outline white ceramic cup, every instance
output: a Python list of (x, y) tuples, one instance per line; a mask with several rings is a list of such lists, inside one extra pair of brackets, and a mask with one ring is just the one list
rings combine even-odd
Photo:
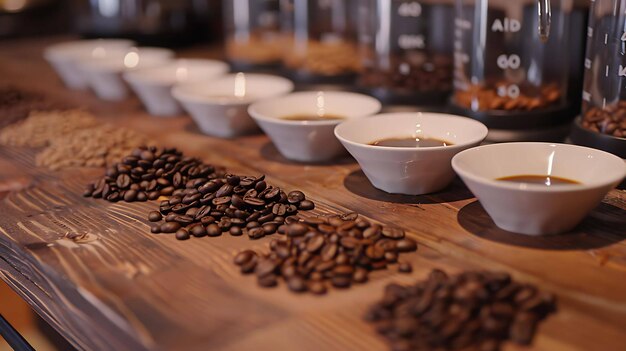
[(347, 92), (329, 91), (309, 91), (292, 93), (284, 96), (263, 100), (252, 104), (248, 110), (250, 115), (270, 138), (282, 154), (289, 159), (302, 162), (319, 162), (331, 160), (345, 153), (345, 149), (336, 138), (333, 131), (336, 125), (340, 123), (345, 119), (336, 119), (301, 121), (284, 119), (285, 117), (297, 115), (321, 115), (325, 114), (339, 116), (348, 120), (352, 120), (372, 115), (380, 111), (381, 105), (379, 101), (372, 97), (365, 95)]
[[(530, 142), (485, 145), (461, 152), (453, 158), (452, 165), (454, 169), (477, 198), (498, 227), (508, 231), (531, 235), (541, 235), (562, 233), (573, 229), (592, 209), (598, 205), (605, 195), (623, 179), (626, 174), (626, 166), (623, 160), (616, 156), (599, 150), (573, 145)], [(550, 186), (503, 181), (496, 179), (519, 175), (549, 175), (573, 180), (582, 183)]]
[(104, 51), (126, 49), (134, 45), (134, 41), (123, 39), (94, 39), (92, 40), (80, 40), (57, 43), (45, 48), (43, 55), (45, 59), (49, 62), (66, 86), (71, 89), (83, 90), (88, 88), (88, 81), (78, 66), (77, 59), (90, 55), (95, 57)]
[(213, 79), (214, 78), (225, 75), (229, 70), (229, 66), (225, 63), (221, 61), (204, 59), (178, 59), (170, 63), (160, 66), (135, 70), (124, 73), (123, 77), (140, 99), (150, 114), (157, 116), (172, 116), (182, 113), (182, 108), (174, 98), (171, 93), (172, 87), (176, 84), (181, 84)]
[(248, 74), (239, 73), (228, 75), (211, 80), (185, 84), (177, 85), (172, 89), (172, 94), (175, 98), (191, 116), (203, 133), (219, 137), (229, 138), (257, 131), (258, 127), (248, 114), (247, 110), (249, 105), (255, 101), (282, 95), (291, 92), (294, 88), (293, 83), (289, 80), (278, 76), (262, 74)]
[(111, 101), (118, 101), (127, 98), (129, 94), (129, 90), (121, 76), (125, 72), (150, 67), (163, 65), (171, 61), (174, 54), (172, 50), (162, 48), (141, 47), (119, 50), (108, 50), (98, 57), (94, 59), (91, 55), (82, 56), (76, 60), (81, 70), (87, 78), (89, 85), (98, 97), (104, 100)]
[[(416, 195), (435, 192), (445, 188), (453, 179), (455, 175), (450, 163), (453, 156), (461, 151), (480, 144), (487, 135), (487, 128), (481, 123), (469, 118), (446, 114), (417, 112), (413, 113), (400, 112), (375, 115), (365, 119), (343, 122), (335, 128), (335, 135), (358, 162), (367, 177), (374, 187), (389, 193)], [(428, 147), (390, 147), (369, 145), (374, 142), (390, 138), (405, 138), (403, 137), (434, 138), (453, 144), (448, 146)]]

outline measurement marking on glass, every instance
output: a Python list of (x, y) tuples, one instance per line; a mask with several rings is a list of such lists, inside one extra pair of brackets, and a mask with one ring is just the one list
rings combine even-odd
[(609, 34), (605, 33), (604, 40), (604, 44), (607, 44), (608, 42), (608, 35)]
[(605, 67), (605, 76), (608, 77), (609, 75), (609, 67), (607, 64)]
[(602, 103), (602, 108), (605, 109), (606, 107), (606, 98), (603, 98)]

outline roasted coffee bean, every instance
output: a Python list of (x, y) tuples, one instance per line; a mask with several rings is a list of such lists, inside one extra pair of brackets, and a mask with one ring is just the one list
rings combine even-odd
[(176, 239), (181, 240), (188, 240), (190, 237), (189, 233), (186, 229), (182, 228), (181, 228), (177, 230), (175, 234)]
[(393, 228), (387, 227), (382, 230), (382, 235), (388, 238), (393, 239), (400, 239), (404, 238), (405, 234), (404, 230), (397, 228)]
[(253, 259), (256, 255), (255, 251), (249, 250), (244, 250), (240, 252), (234, 257), (234, 263), (239, 266), (243, 265), (247, 263)]
[(354, 282), (361, 283), (363, 283), (367, 281), (368, 279), (368, 272), (367, 270), (362, 268), (358, 268), (354, 273), (353, 278)]
[(339, 288), (346, 288), (350, 287), (351, 283), (351, 279), (349, 276), (345, 276), (337, 275), (339, 276), (334, 276), (331, 278), (331, 282), (334, 287)]
[(303, 192), (299, 191), (292, 191), (287, 195), (287, 199), (289, 203), (293, 204), (297, 204), (304, 200), (305, 200), (305, 195)]
[[(533, 295), (546, 295), (541, 293), (532, 295), (526, 291), (536, 291), (535, 287), (523, 286), (511, 281), (508, 275), (495, 272), (465, 272), (450, 278), (443, 271), (433, 270), (426, 281), (417, 282), (414, 286), (405, 287), (395, 284), (388, 285), (381, 301), (373, 305), (366, 314), (366, 320), (376, 324), (377, 331), (387, 338), (394, 348), (401, 342), (404, 349), (413, 350), (431, 350), (433, 345), (442, 350), (498, 350), (500, 343), (508, 339), (525, 346), (531, 342), (537, 325), (547, 314), (525, 311), (522, 306), (511, 299), (502, 300), (499, 296), (515, 296), (511, 291), (517, 291), (523, 301), (531, 301)], [(554, 300), (546, 297), (544, 304), (551, 306), (550, 311), (554, 310)], [(428, 332), (423, 332), (425, 326), (429, 326)], [(510, 292), (502, 294), (506, 290)]]
[(321, 249), (325, 242), (324, 236), (320, 234), (313, 236), (309, 241), (308, 241), (306, 246), (306, 250), (312, 253), (314, 253)]
[(298, 293), (303, 292), (307, 290), (307, 286), (304, 280), (301, 278), (297, 276), (293, 276), (287, 280), (287, 285), (290, 290)]
[(273, 223), (267, 223), (262, 226), (262, 227), (264, 231), (265, 235), (269, 235), (275, 233), (277, 229), (277, 225)]
[(401, 252), (409, 252), (414, 251), (417, 249), (417, 245), (415, 241), (411, 239), (407, 238), (397, 241), (395, 244), (396, 251)]
[(255, 207), (263, 206), (265, 205), (265, 201), (261, 199), (254, 197), (244, 197), (243, 201), (244, 201), (247, 205)]
[(265, 232), (263, 228), (261, 227), (253, 227), (255, 228), (248, 229), (247, 232), (250, 239), (258, 239), (263, 237), (264, 235), (265, 237)]
[(290, 225), (289, 225), (287, 229), (287, 235), (291, 237), (295, 237), (302, 236), (307, 233), (309, 229), (306, 225), (299, 223), (295, 223)]
[(239, 227), (234, 226), (229, 229), (229, 231), (230, 235), (235, 236), (241, 236), (243, 234), (243, 230)]
[(308, 291), (309, 291), (314, 294), (319, 295), (325, 294), (327, 291), (326, 287), (324, 283), (320, 281), (315, 281), (308, 285)]
[(161, 225), (161, 232), (166, 233), (175, 233), (179, 228), (180, 230), (181, 226), (179, 223), (175, 222), (167, 222)]
[(305, 211), (312, 210), (315, 208), (315, 204), (312, 201), (308, 200), (304, 200), (302, 201), (301, 201), (298, 207), (299, 210), (303, 210)]
[(207, 235), (207, 231), (204, 226), (200, 224), (197, 224), (192, 227), (191, 226), (190, 234), (194, 236), (195, 237), (202, 237)]
[(148, 220), (151, 222), (157, 222), (163, 219), (162, 214), (157, 211), (151, 211), (148, 216)]
[(206, 231), (207, 235), (211, 237), (220, 236), (222, 233), (222, 231), (217, 224), (213, 223), (211, 224), (210, 224), (206, 227)]
[(398, 266), (398, 271), (402, 273), (408, 273), (412, 272), (412, 266), (408, 263), (404, 262), (400, 262)]
[(159, 224), (155, 224), (151, 226), (151, 233), (156, 234), (161, 233), (161, 226)]
[(268, 274), (263, 276), (259, 276), (257, 280), (259, 285), (259, 286), (266, 287), (273, 287), (277, 285), (278, 283), (277, 276), (274, 274)]

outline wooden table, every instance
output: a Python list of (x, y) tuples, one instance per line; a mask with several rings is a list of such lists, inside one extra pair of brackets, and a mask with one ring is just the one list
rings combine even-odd
[[(0, 147), (0, 185), (14, 184), (22, 190), (6, 193), (0, 204), (0, 274), (38, 313), (79, 349), (101, 350), (386, 350), (386, 344), (362, 318), (366, 308), (381, 296), (383, 287), (390, 282), (408, 283), (425, 277), (432, 268), (440, 268), (452, 273), (465, 269), (505, 270), (517, 278), (558, 294), (560, 311), (541, 324), (533, 350), (626, 350), (626, 237), (626, 192), (614, 189), (603, 202), (573, 233), (545, 238), (510, 234), (496, 228), (486, 213), (459, 180), (443, 192), (426, 196), (389, 195), (373, 188), (353, 160), (347, 159), (325, 165), (302, 165), (284, 160), (264, 134), (224, 140), (201, 135), (187, 116), (165, 119), (150, 117), (135, 98), (119, 103), (101, 102), (90, 93), (66, 90), (41, 56), (43, 46), (67, 37), (0, 42), (0, 79), (26, 89), (32, 89), (69, 104), (86, 107), (107, 122), (142, 131), (184, 151), (240, 173), (267, 174), (270, 182), (289, 189), (301, 189), (317, 202), (319, 212), (355, 210), (372, 219), (401, 226), (421, 245), (418, 252), (404, 255), (414, 266), (412, 275), (400, 274), (394, 269), (374, 272), (369, 283), (343, 291), (330, 291), (325, 297), (291, 294), (283, 284), (273, 289), (258, 288), (254, 277), (241, 275), (231, 261), (233, 254), (241, 248), (266, 249), (269, 238), (255, 241), (229, 235), (179, 242), (172, 236), (150, 234), (145, 215), (156, 203), (117, 203), (81, 198), (83, 185), (103, 173), (101, 169), (74, 169), (53, 173), (33, 166), (34, 150)], [(180, 54), (191, 56), (211, 56), (212, 50), (197, 48)], [(74, 234), (87, 234), (87, 240), (77, 242), (69, 238)], [(524, 349), (507, 344), (506, 350)]]

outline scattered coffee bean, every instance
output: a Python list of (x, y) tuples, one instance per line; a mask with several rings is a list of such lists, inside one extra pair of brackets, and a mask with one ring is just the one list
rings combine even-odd
[(179, 229), (181, 228), (180, 224), (176, 222), (166, 222), (160, 226), (161, 230), (161, 232), (166, 233), (174, 233)]
[(402, 273), (410, 273), (412, 272), (412, 268), (411, 264), (404, 262), (398, 264), (398, 271)]
[[(358, 218), (355, 213), (346, 215), (329, 215), (303, 218), (287, 217), (284, 231), (287, 235), (271, 240), (269, 253), (260, 256), (257, 274), (262, 275), (272, 273), (285, 280), (289, 289), (295, 292), (302, 292), (308, 290), (316, 294), (324, 294), (329, 284), (336, 288), (349, 288), (353, 283), (365, 283), (368, 279), (368, 271), (385, 268), (388, 263), (385, 257), (387, 252), (395, 254), (394, 263), (399, 253), (415, 250), (418, 246), (412, 239), (395, 234), (390, 238), (381, 235), (365, 239), (363, 233), (367, 228), (379, 226), (364, 219), (359, 219), (359, 225), (354, 221)], [(246, 250), (236, 256), (236, 261), (241, 263), (251, 254)], [(247, 230), (249, 232), (261, 228), (257, 227)], [(387, 229), (379, 227), (379, 231)]]
[(364, 318), (375, 324), (377, 331), (389, 340), (393, 350), (458, 350), (462, 349), (491, 350), (499, 350), (501, 343), (509, 339), (519, 344), (526, 345), (531, 342), (538, 323), (555, 310), (555, 299), (553, 295), (540, 292), (534, 287), (513, 282), (508, 274), (497, 272), (465, 272), (449, 278), (443, 271), (433, 270), (427, 279), (412, 286), (388, 285), (381, 300), (370, 308)]
[(190, 237), (189, 233), (186, 229), (182, 228), (181, 228), (177, 230), (175, 234), (176, 239), (181, 240), (188, 240)]
[(161, 220), (163, 218), (160, 212), (156, 211), (151, 211), (148, 216), (148, 220), (151, 222), (157, 222)]
[(276, 275), (272, 274), (269, 274), (264, 276), (258, 277), (258, 284), (263, 287), (273, 287), (277, 285), (278, 281)]

